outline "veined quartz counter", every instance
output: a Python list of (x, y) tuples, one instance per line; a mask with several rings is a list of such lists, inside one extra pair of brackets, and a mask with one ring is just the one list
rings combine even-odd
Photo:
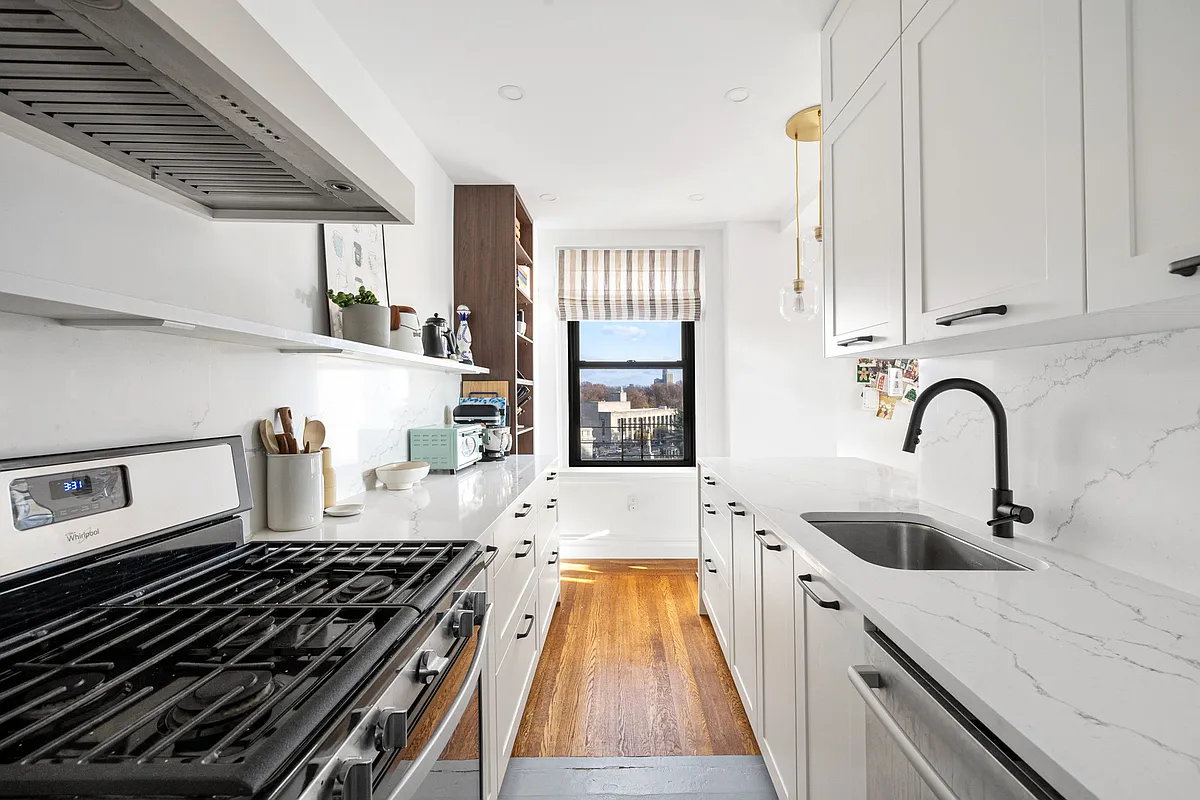
[(410, 490), (390, 491), (380, 486), (341, 502), (361, 502), (366, 504), (362, 514), (352, 517), (325, 517), (319, 526), (305, 531), (277, 532), (264, 529), (253, 533), (253, 539), (372, 541), (403, 540), (475, 540), (485, 533), (513, 502), (556, 467), (557, 457), (518, 454), (498, 462), (480, 462), (454, 474), (431, 474)]
[[(701, 458), (701, 465), (757, 513), (755, 526), (768, 528), (802, 554), (821, 575), (1069, 800), (1196, 800), (1200, 791), (1200, 598), (1024, 538), (996, 540), (983, 523), (919, 500), (913, 475), (859, 459), (751, 459)], [(800, 517), (817, 512), (919, 513), (969, 534), (977, 545), (1022, 563), (1045, 562), (1046, 568), (1023, 572), (925, 572), (888, 569), (860, 560)]]

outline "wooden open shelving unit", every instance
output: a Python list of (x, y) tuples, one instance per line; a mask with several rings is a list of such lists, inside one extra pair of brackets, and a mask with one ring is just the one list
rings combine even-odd
[[(510, 415), (509, 422), (514, 441), (513, 454), (534, 454), (534, 303), (516, 284), (516, 266), (526, 266), (530, 272), (530, 293), (534, 291), (536, 277), (531, 255), (534, 248), (533, 220), (513, 185), (461, 185), (455, 187), (454, 242), (455, 305), (466, 304), (471, 310), (470, 324), (473, 336), (473, 355), (476, 363), (489, 369), (488, 381), (506, 381)], [(525, 336), (516, 334), (516, 312), (523, 310), (527, 327)], [(530, 396), (523, 406), (517, 405), (517, 387), (527, 387)], [(519, 221), (520, 237), (516, 237), (516, 225)]]

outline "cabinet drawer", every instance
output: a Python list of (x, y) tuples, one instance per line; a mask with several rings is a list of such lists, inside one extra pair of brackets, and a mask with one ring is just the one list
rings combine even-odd
[(526, 492), (517, 503), (513, 505), (493, 527), (493, 544), (499, 550), (497, 558), (499, 562), (505, 561), (517, 547), (522, 540), (535, 538), (536, 529), (529, 527), (536, 522), (538, 509), (530, 492)]
[(557, 539), (558, 525), (558, 494), (556, 489), (548, 494), (539, 507), (536, 525), (537, 529), (537, 549), (540, 560), (545, 561), (550, 545)]
[(496, 676), (496, 697), (495, 706), (497, 718), (499, 777), (503, 777), (519, 726), (538, 659), (537, 633), (536, 628), (538, 591), (532, 583), (518, 608), (517, 623), (508, 635), (497, 640), (504, 644)]
[(901, 35), (901, 0), (840, 0), (822, 31), (822, 122), (826, 126), (833, 122), (868, 76)]
[(556, 608), (559, 596), (560, 584), (560, 567), (559, 544), (557, 534), (547, 549), (545, 557), (539, 563), (538, 596), (538, 616), (539, 642), (544, 646), (545, 638)]
[(531, 583), (539, 560), (536, 551), (536, 543), (533, 537), (533, 527), (528, 527), (529, 538), (519, 539), (506, 558), (498, 556), (497, 561), (499, 565), (495, 573), (493, 602), (495, 607), (495, 613), (502, 640), (507, 638), (513, 628), (519, 621), (519, 602)]
[(702, 538), (701, 558), (703, 600), (719, 644), (728, 662), (731, 658), (730, 649), (732, 629), (731, 580), (729, 569), (705, 534)]
[(705, 514), (704, 504), (708, 503), (713, 507), (709, 510), (715, 510), (727, 519), (731, 516), (744, 516), (746, 512), (744, 505), (740, 502), (737, 495), (719, 478), (706, 469), (701, 468), (701, 483), (700, 488), (701, 518), (706, 519), (713, 519), (712, 515)]

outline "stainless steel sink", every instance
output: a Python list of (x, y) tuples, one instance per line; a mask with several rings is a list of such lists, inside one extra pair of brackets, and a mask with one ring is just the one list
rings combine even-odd
[(806, 514), (806, 520), (820, 531), (859, 558), (882, 567), (905, 570), (968, 570), (1001, 571), (1025, 570), (1029, 568), (979, 547), (929, 524), (901, 519), (859, 519), (849, 518), (809, 519)]

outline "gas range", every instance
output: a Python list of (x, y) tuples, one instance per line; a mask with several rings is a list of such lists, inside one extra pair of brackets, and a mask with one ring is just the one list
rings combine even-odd
[[(462, 782), (462, 772), (482, 771), (480, 681), (488, 615), (481, 549), (475, 542), (246, 542), (239, 512), (250, 507), (241, 439), (230, 438), (0, 463), (0, 483), (11, 488), (13, 531), (18, 556), (59, 556), (0, 578), (0, 796), (198, 797), (388, 799), (420, 798), (436, 790), (439, 756), (451, 749), (465, 756), (448, 766), (464, 797), (480, 798), (482, 779)], [(213, 505), (183, 502), (188, 514), (209, 512), (158, 531), (137, 530), (139, 519), (162, 519), (163, 484), (134, 480), (164, 453), (184, 486), (205, 486), (185, 473), (219, 464), (225, 476), (205, 475), (209, 486), (234, 486), (236, 498), (217, 488)], [(99, 484), (87, 476), (115, 472), (122, 482), (120, 505), (104, 498), (89, 515), (77, 510), (87, 495), (78, 493), (61, 521), (38, 484), (41, 475), (73, 488)], [(18, 491), (37, 499), (52, 521), (20, 529)], [(83, 539), (66, 535), (81, 527), (98, 532)], [(141, 503), (154, 507), (116, 518)]]

